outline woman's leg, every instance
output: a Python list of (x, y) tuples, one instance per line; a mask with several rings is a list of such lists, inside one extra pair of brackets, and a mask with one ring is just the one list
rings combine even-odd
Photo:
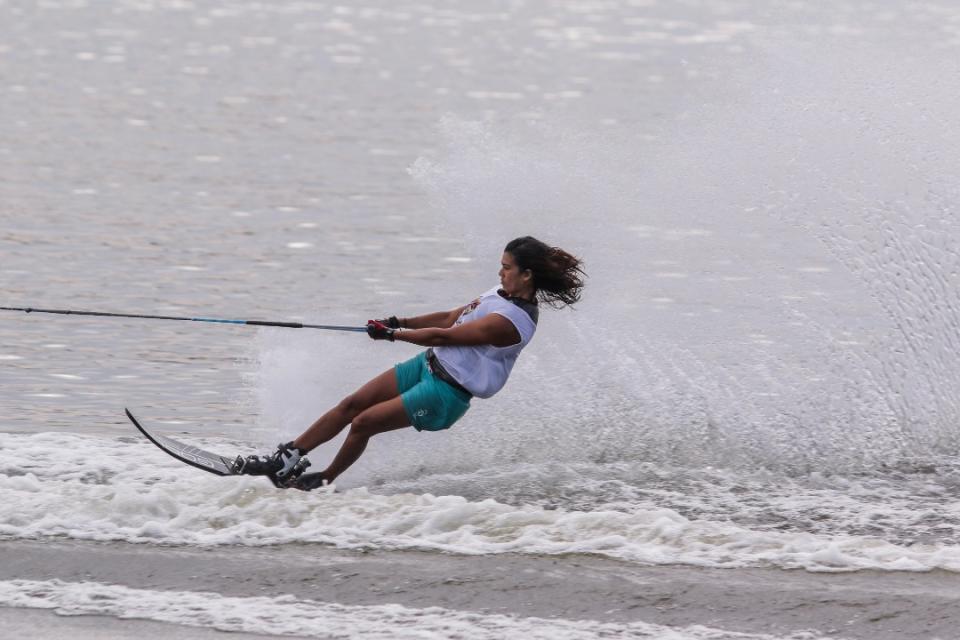
[(369, 438), (376, 434), (409, 426), (411, 426), (403, 405), (402, 399), (398, 396), (370, 407), (358, 415), (353, 419), (349, 433), (331, 464), (321, 473), (323, 480), (331, 482), (353, 464), (361, 455), (365, 449)]
[(304, 451), (309, 451), (339, 434), (345, 427), (356, 419), (367, 409), (394, 398), (399, 402), (399, 390), (395, 370), (391, 368), (372, 379), (319, 418), (303, 433), (294, 442), (294, 446)]

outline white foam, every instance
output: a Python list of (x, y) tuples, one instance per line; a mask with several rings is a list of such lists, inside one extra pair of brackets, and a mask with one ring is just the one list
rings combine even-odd
[[(483, 614), (434, 607), (415, 609), (398, 605), (352, 606), (288, 597), (229, 597), (209, 592), (145, 590), (92, 582), (81, 582), (12, 580), (0, 583), (0, 606), (51, 609), (62, 615), (103, 615), (121, 618), (137, 618), (226, 631), (311, 637), (361, 637), (370, 639), (417, 640), (454, 637), (464, 640), (496, 640), (509, 637), (550, 640), (586, 640), (600, 637), (672, 640), (776, 640), (773, 636), (735, 633), (700, 626), (674, 628), (640, 622), (621, 624)], [(782, 640), (817, 640), (811, 633), (798, 633)]]
[[(268, 545), (292, 543), (322, 543), (344, 548), (417, 549), (469, 554), (518, 553), (543, 554), (589, 553), (637, 563), (677, 563), (713, 567), (769, 566), (824, 571), (867, 569), (921, 571), (936, 568), (960, 572), (960, 547), (943, 544), (900, 545), (878, 538), (845, 534), (778, 531), (733, 524), (718, 516), (712, 520), (687, 518), (674, 510), (639, 500), (620, 509), (605, 506), (587, 510), (504, 504), (493, 500), (470, 500), (462, 496), (403, 493), (379, 496), (361, 487), (337, 493), (278, 491), (261, 478), (219, 478), (183, 466), (138, 437), (119, 441), (60, 433), (56, 434), (0, 434), (0, 536), (15, 538), (64, 536), (75, 539), (206, 545)], [(226, 453), (247, 450), (239, 444), (210, 442), (208, 448)]]

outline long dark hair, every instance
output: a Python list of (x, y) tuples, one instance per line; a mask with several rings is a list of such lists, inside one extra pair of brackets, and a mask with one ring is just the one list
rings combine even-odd
[(536, 298), (554, 308), (560, 308), (571, 305), (579, 301), (584, 284), (583, 280), (586, 275), (582, 268), (582, 261), (564, 250), (547, 244), (530, 236), (525, 236), (510, 241), (503, 250), (511, 254), (521, 270), (528, 270), (532, 272)]

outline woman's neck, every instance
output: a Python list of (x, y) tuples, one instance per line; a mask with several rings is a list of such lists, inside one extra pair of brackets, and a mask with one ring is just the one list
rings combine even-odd
[(520, 292), (509, 292), (505, 290), (502, 290), (506, 297), (520, 299), (531, 303), (535, 303), (536, 295), (536, 290), (532, 289), (526, 289)]

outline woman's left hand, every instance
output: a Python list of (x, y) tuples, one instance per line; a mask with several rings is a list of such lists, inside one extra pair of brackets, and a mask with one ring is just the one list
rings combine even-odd
[(382, 322), (377, 320), (368, 320), (366, 327), (367, 333), (374, 340), (384, 340), (394, 341), (394, 336), (395, 330)]

